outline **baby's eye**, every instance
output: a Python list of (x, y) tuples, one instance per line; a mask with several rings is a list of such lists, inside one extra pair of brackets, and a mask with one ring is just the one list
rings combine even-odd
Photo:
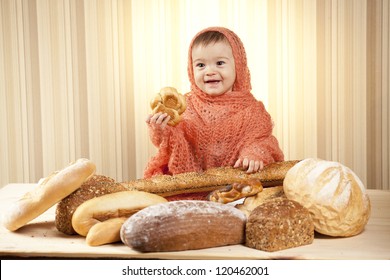
[(197, 63), (196, 66), (197, 67), (201, 68), (205, 66), (205, 64), (203, 63)]
[(217, 61), (217, 65), (220, 66), (225, 64), (225, 61)]

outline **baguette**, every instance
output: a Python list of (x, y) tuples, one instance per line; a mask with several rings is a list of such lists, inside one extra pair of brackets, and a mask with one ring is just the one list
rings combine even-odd
[(40, 180), (35, 188), (16, 201), (3, 218), (3, 224), (9, 231), (15, 231), (28, 223), (74, 191), (80, 187), (84, 181), (94, 174), (96, 167), (90, 160), (81, 158), (72, 163), (63, 169), (54, 173), (47, 177)]

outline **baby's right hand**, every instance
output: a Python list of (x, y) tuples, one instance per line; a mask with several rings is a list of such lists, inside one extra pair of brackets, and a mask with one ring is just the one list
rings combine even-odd
[(154, 126), (158, 126), (159, 128), (164, 129), (167, 125), (170, 119), (170, 117), (168, 114), (160, 112), (157, 113), (148, 115), (146, 122), (147, 123)]

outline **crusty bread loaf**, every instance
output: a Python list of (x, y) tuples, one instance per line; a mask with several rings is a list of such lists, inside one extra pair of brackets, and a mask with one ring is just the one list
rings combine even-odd
[(325, 235), (346, 237), (358, 234), (363, 230), (369, 219), (371, 207), (369, 198), (362, 182), (352, 170), (338, 162), (327, 161), (319, 159), (308, 158), (302, 161), (289, 170), (284, 181), (284, 191), (287, 197), (298, 202), (308, 209), (312, 215), (316, 231)]
[(304, 245), (311, 244), (314, 239), (314, 226), (309, 211), (298, 203), (287, 199), (279, 198), (267, 202), (256, 207), (249, 216), (246, 225), (246, 246), (257, 249), (271, 252)]
[(72, 225), (75, 231), (82, 236), (86, 236), (91, 227), (98, 223), (112, 218), (125, 217), (129, 217), (138, 211), (146, 207), (157, 204), (167, 202), (165, 198), (157, 195), (140, 191), (124, 191), (108, 194), (93, 198), (82, 203), (75, 211), (72, 217)]
[(73, 214), (77, 207), (87, 200), (107, 194), (122, 191), (128, 190), (127, 188), (118, 183), (113, 179), (109, 177), (101, 175), (94, 175), (89, 179), (82, 184), (80, 188), (59, 202), (56, 208), (55, 223), (56, 228), (61, 232), (69, 235), (76, 234), (76, 233), (72, 226), (72, 218)]
[(124, 243), (133, 249), (144, 252), (175, 251), (198, 249), (243, 243), (246, 217), (242, 212), (230, 205), (206, 201), (175, 201), (156, 205), (148, 207), (138, 212), (129, 218), (123, 225), (121, 231), (121, 238)]
[(274, 199), (281, 198), (286, 198), (282, 186), (278, 186), (274, 187), (271, 187), (263, 188), (263, 190), (255, 195), (256, 196), (247, 197), (242, 204), (237, 204), (235, 207), (245, 213), (247, 217), (248, 217), (253, 210), (258, 206), (264, 203)]
[(82, 158), (70, 164), (66, 167), (39, 181), (37, 186), (31, 191), (27, 193), (21, 198), (13, 204), (12, 208), (3, 216), (3, 223), (6, 228), (11, 231), (15, 231), (29, 222), (44, 212), (71, 193), (80, 187), (85, 180), (94, 174), (96, 166), (90, 160)]
[(259, 180), (263, 186), (273, 186), (282, 185), (283, 181), (288, 170), (298, 162), (296, 159), (292, 161), (287, 161), (271, 163), (262, 170), (258, 172), (248, 174), (246, 171), (231, 167), (223, 167), (211, 168), (203, 172), (190, 172), (179, 174), (173, 176), (167, 175), (158, 175), (148, 179), (140, 179), (122, 183), (125, 187), (157, 194), (166, 197), (185, 193), (210, 192), (223, 187), (229, 184), (247, 182), (250, 180)]

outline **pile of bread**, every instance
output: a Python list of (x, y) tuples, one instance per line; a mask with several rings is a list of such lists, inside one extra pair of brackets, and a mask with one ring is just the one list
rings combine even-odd
[(27, 193), (16, 202), (3, 217), (3, 224), (9, 231), (16, 231), (56, 204), (55, 224), (57, 229), (65, 234), (78, 234), (86, 237), (87, 244), (93, 246), (117, 242), (122, 242), (133, 249), (141, 252), (174, 251), (199, 249), (238, 244), (265, 251), (275, 251), (310, 244), (314, 241), (314, 232), (332, 236), (353, 236), (363, 231), (370, 215), (370, 201), (364, 186), (354, 172), (340, 163), (309, 158), (301, 161), (288, 161), (270, 164), (261, 171), (250, 174), (233, 168), (225, 167), (212, 169), (199, 173), (195, 172), (179, 174), (174, 176), (165, 175), (119, 183), (109, 177), (95, 174), (95, 164), (87, 159), (80, 159), (61, 170), (41, 180), (33, 190)]

